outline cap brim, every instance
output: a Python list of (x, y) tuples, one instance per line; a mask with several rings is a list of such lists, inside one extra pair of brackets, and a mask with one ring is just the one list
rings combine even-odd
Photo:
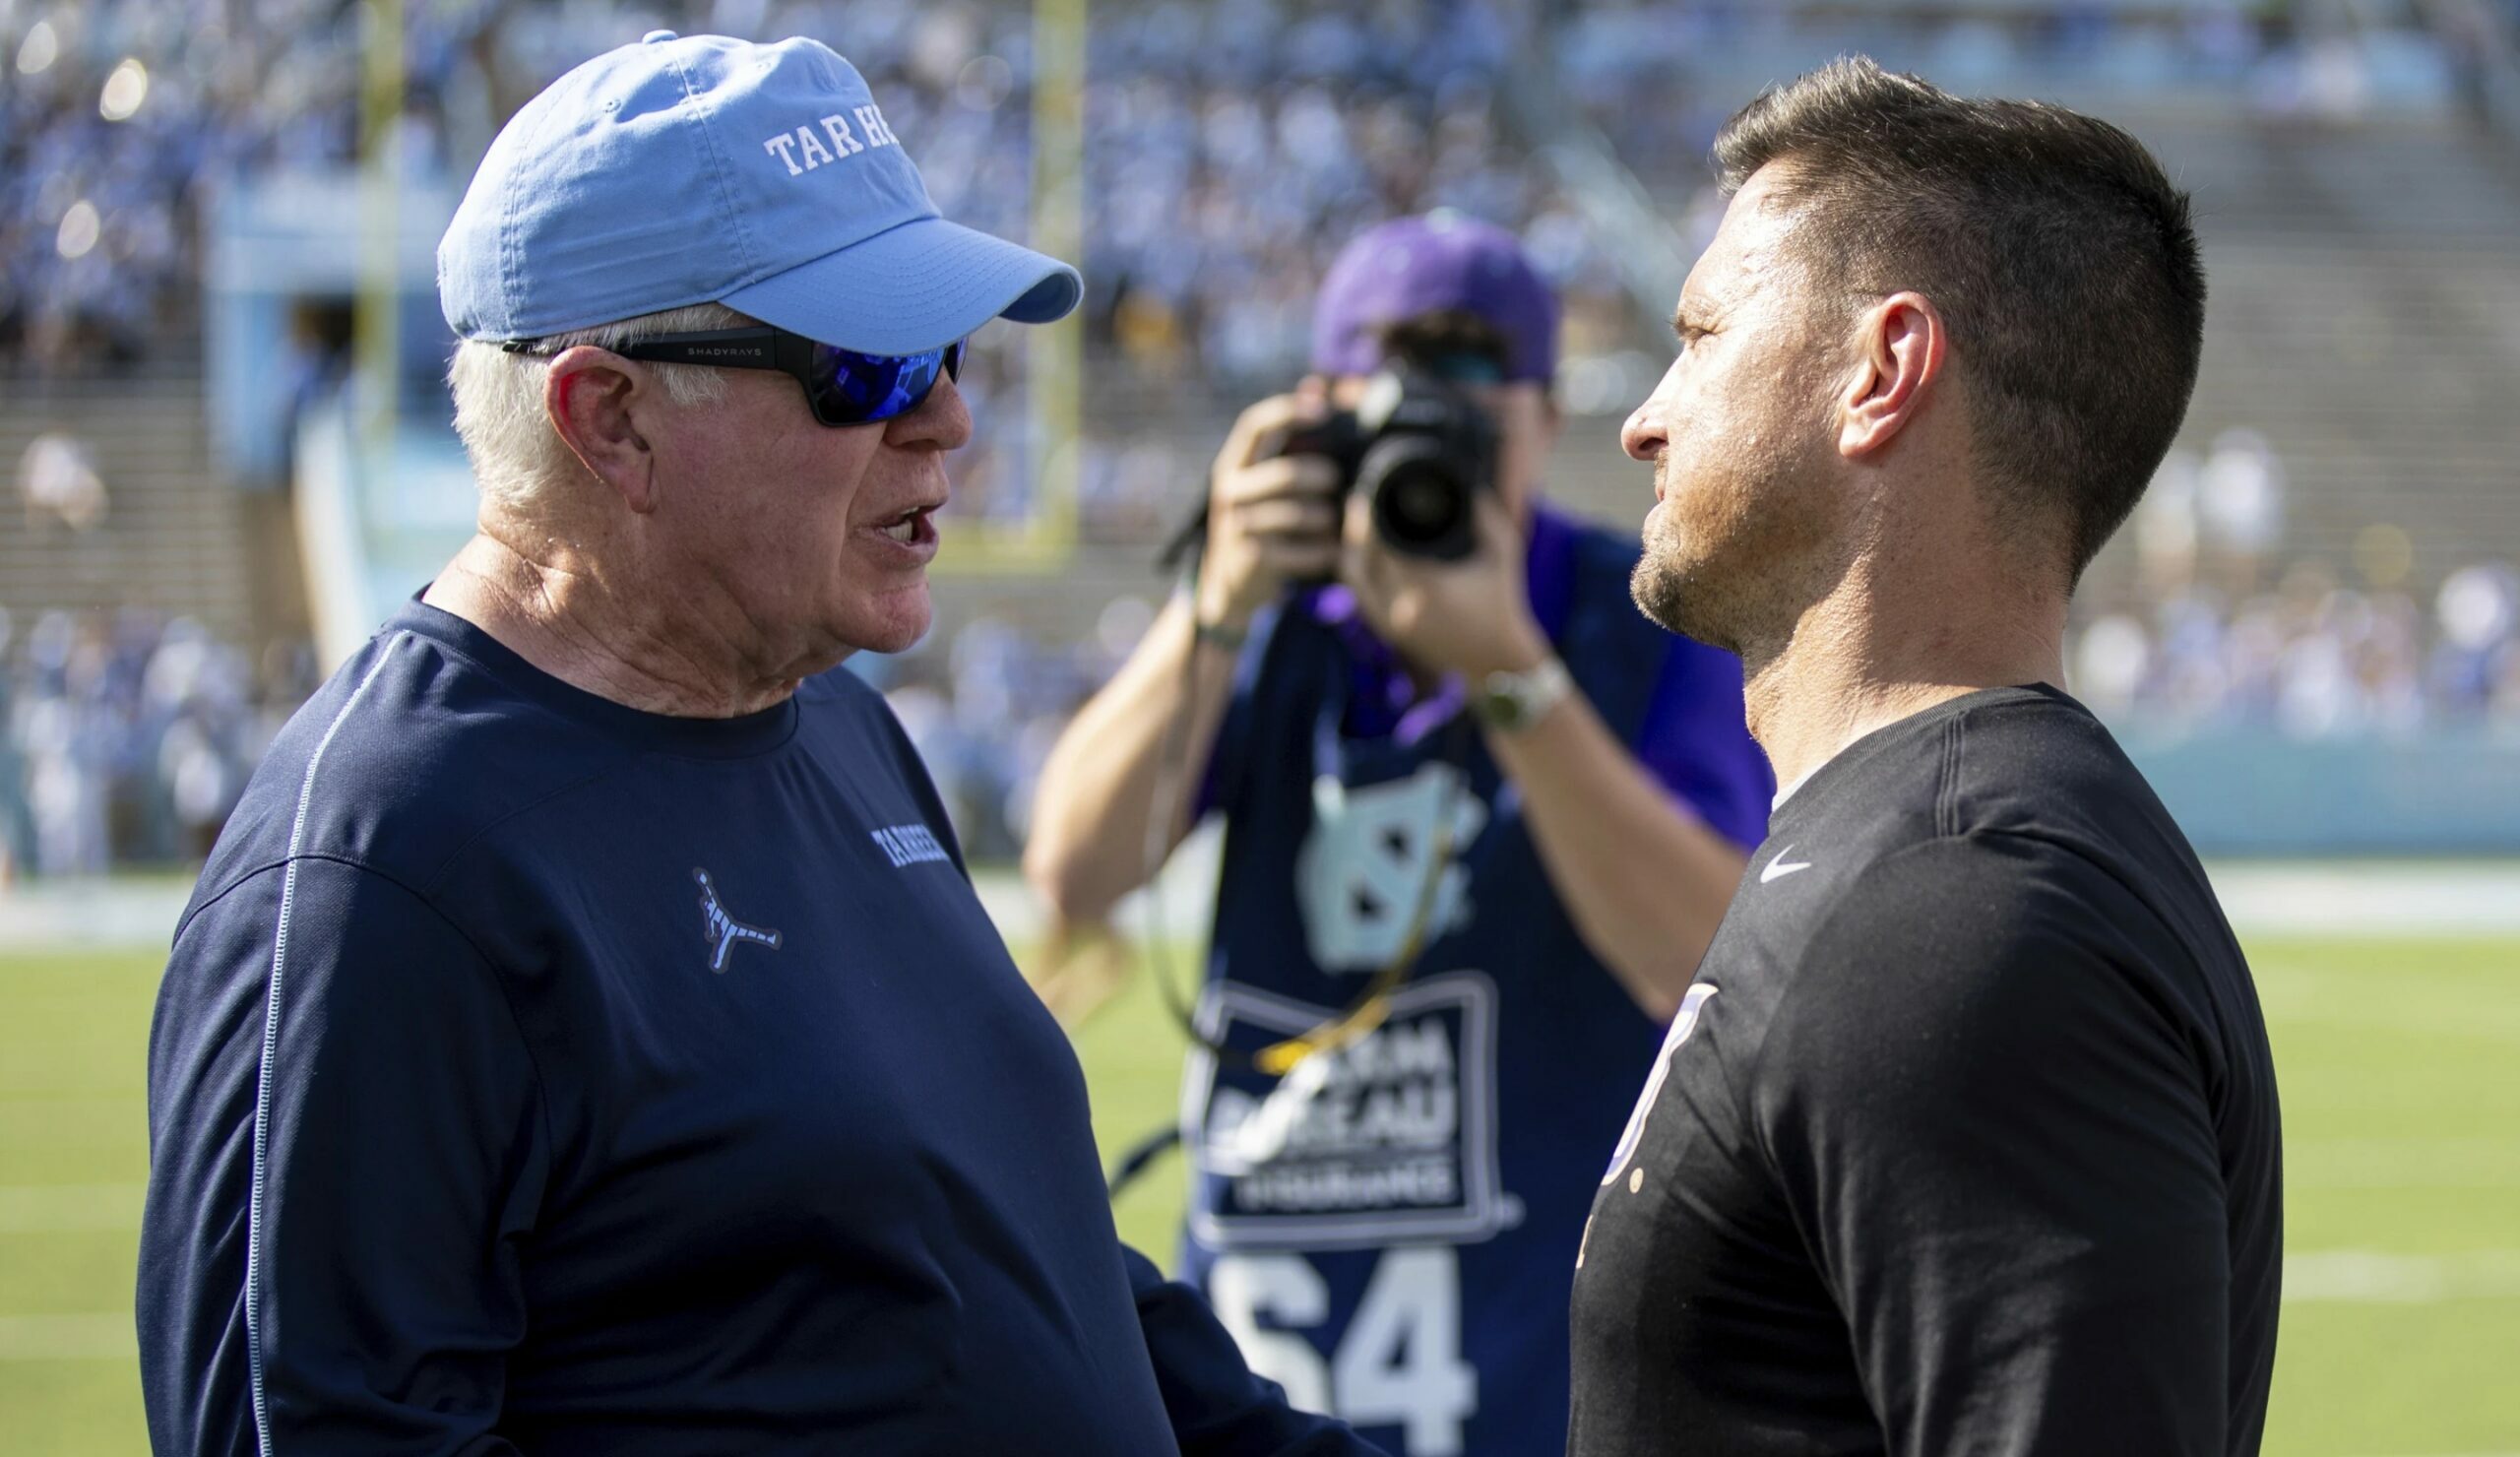
[(906, 354), (943, 348), (1000, 316), (1022, 323), (1048, 323), (1068, 315), (1082, 299), (1082, 282), (1073, 268), (1039, 252), (941, 219), (929, 218), (907, 222), (724, 296), (723, 303), (762, 321), (839, 348), (877, 354)]

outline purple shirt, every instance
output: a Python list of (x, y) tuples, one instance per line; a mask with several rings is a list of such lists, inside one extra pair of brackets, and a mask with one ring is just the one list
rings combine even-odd
[[(1732, 655), (1665, 633), (1670, 647), (1659, 665), (1638, 666), (1657, 673), (1655, 690), (1637, 740), (1625, 746), (1675, 800), (1744, 849), (1763, 840), (1775, 789), (1772, 771), (1743, 725), (1740, 663)], [(1431, 691), (1422, 693), (1396, 650), (1374, 633), (1350, 588), (1333, 584), (1300, 592), (1287, 607), (1331, 626), (1349, 651), (1351, 684), (1341, 732), (1354, 740), (1390, 736), (1411, 745), (1445, 726), (1465, 705), (1466, 687), (1457, 675), (1446, 674)], [(1537, 502), (1530, 513), (1526, 556), (1526, 596), (1536, 623), (1552, 645), (1559, 643), (1576, 596), (1579, 545), (1592, 527)], [(1220, 803), (1213, 757), (1203, 777), (1196, 809), (1202, 816)], [(1255, 651), (1265, 651), (1265, 634), (1255, 634)]]

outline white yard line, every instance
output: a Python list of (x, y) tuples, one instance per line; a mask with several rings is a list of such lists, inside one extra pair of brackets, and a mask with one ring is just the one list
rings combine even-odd
[(0, 950), (60, 949), (165, 949), (191, 890), (190, 882), (153, 876), (146, 879), (21, 883), (0, 894)]
[(2287, 1303), (2321, 1302), (2426, 1304), (2454, 1300), (2520, 1299), (2520, 1250), (2483, 1250), (2443, 1256), (2418, 1256), (2378, 1251), (2346, 1249), (2288, 1253), (2283, 1266), (2283, 1299)]
[(2504, 860), (2450, 860), (2446, 861), (2218, 861), (2207, 864), (2208, 873), (2228, 918), (2241, 934), (2438, 936), (2488, 936), (2520, 933), (2520, 863)]
[[(2483, 937), (2520, 935), (2520, 860), (2450, 860), (2446, 861), (2215, 861), (2206, 868), (2234, 928), (2244, 936)], [(1162, 926), (1171, 938), (1203, 941), (1216, 881), (1219, 837), (1207, 825), (1176, 853), (1163, 877)], [(1009, 941), (1024, 941), (1038, 934), (1043, 917), (1037, 898), (1013, 869), (983, 870), (976, 877), (981, 900)], [(1114, 920), (1126, 935), (1141, 938), (1148, 925), (1141, 893), (1124, 902)]]
[[(2243, 935), (2520, 936), (2520, 860), (2449, 860), (2445, 861), (2216, 861), (2207, 867), (2230, 919)], [(0, 951), (70, 947), (165, 950), (191, 887), (179, 879), (153, 879), (21, 884), (0, 894)], [(1164, 874), (1163, 929), (1174, 940), (1203, 940), (1214, 888), (1220, 836), (1210, 824), (1186, 841)], [(975, 877), (981, 901), (1010, 941), (1037, 937), (1044, 919), (1038, 900), (1012, 867), (984, 868)], [(1133, 938), (1144, 934), (1148, 924), (1138, 896), (1122, 905), (1117, 923)]]

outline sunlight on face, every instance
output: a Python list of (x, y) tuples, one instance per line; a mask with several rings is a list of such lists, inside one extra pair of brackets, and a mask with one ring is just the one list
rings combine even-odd
[(1834, 375), (1843, 344), (1812, 304), (1806, 273), (1792, 251), (1793, 213), (1776, 201), (1774, 167), (1761, 169), (1734, 197), (1715, 237), (1686, 280), (1674, 319), (1680, 351), (1654, 392), (1627, 420), (1621, 438), (1630, 455), (1653, 464), (1657, 503), (1643, 523), (1645, 550), (1632, 584), (1639, 607), (1673, 631), (1733, 651), (1790, 621), (1838, 529), (1830, 477)]
[(659, 432), (660, 538), (677, 558), (677, 575), (728, 601), (763, 653), (835, 663), (852, 651), (901, 652), (923, 635), (932, 617), (925, 569), (938, 544), (933, 522), (920, 515), (944, 504), (949, 492), (941, 455), (969, 439), (972, 421), (955, 384), (942, 379), (918, 409), (886, 422), (834, 428), (818, 424), (794, 381), (775, 374), (730, 371), (726, 398), (703, 407), (673, 408), (670, 425)]

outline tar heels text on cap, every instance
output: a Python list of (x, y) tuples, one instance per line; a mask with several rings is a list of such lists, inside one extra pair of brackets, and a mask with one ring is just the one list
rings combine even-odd
[(826, 163), (875, 148), (900, 145), (874, 103), (852, 107), (858, 134), (852, 134), (849, 118), (837, 113), (819, 118), (820, 126), (830, 145), (818, 138), (812, 126), (802, 126), (774, 135), (763, 143), (764, 151), (783, 161), (790, 175), (801, 175)]

